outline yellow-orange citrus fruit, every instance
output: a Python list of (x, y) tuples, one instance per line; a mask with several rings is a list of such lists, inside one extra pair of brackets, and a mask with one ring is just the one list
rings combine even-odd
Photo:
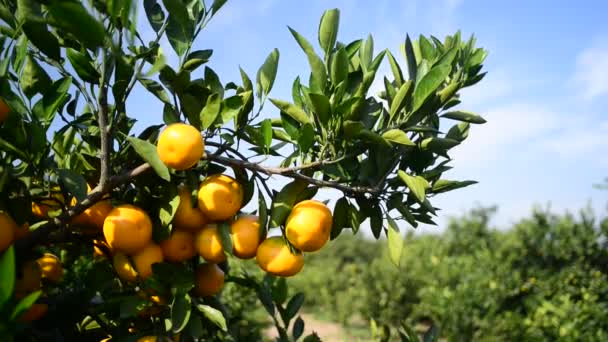
[(112, 209), (106, 218), (103, 225), (103, 230), (106, 241), (112, 250), (120, 251), (127, 254), (133, 254), (145, 247), (150, 242), (152, 235), (152, 224), (151, 220), (145, 211), (133, 205), (125, 204), (116, 207)]
[(251, 215), (249, 216), (243, 216), (239, 218), (231, 224), (231, 234), (233, 245), (233, 254), (237, 257), (243, 259), (249, 259), (255, 257), (257, 249), (261, 241), (259, 230), (260, 226), (259, 217)]
[(58, 186), (54, 186), (51, 190), (50, 199), (46, 199), (36, 202), (32, 202), (32, 214), (38, 217), (43, 218), (49, 218), (49, 212), (55, 211), (61, 209), (61, 205), (65, 203), (65, 200), (61, 192), (61, 190)]
[(0, 212), (0, 254), (5, 250), (12, 244), (15, 239), (15, 233), (19, 228), (15, 222), (8, 214), (4, 212)]
[(145, 336), (138, 339), (137, 342), (156, 342), (158, 338), (156, 337), (158, 336)]
[(41, 288), (41, 270), (39, 264), (35, 261), (31, 260), (24, 263), (21, 268), (21, 277), (18, 278), (15, 285), (15, 294), (24, 296)]
[(226, 220), (234, 216), (242, 206), (243, 198), (244, 194), (242, 186), (234, 179), (226, 175), (210, 175), (201, 184), (198, 194), (198, 204), (201, 211), (210, 219), (214, 221)]
[(157, 263), (163, 262), (163, 256), (162, 249), (157, 244), (151, 243), (145, 247), (132, 256), (133, 262), (138, 273), (141, 278), (145, 279), (152, 275), (152, 264)]
[(133, 265), (129, 259), (128, 256), (120, 252), (118, 252), (113, 255), (113, 265), (116, 272), (120, 279), (124, 281), (131, 282), (136, 282), (138, 274)]
[(196, 251), (194, 245), (194, 237), (191, 233), (184, 231), (174, 230), (169, 238), (161, 242), (160, 246), (163, 252), (164, 259), (171, 262), (181, 262), (190, 259), (196, 255)]
[(182, 123), (176, 123), (168, 126), (160, 133), (157, 144), (157, 152), (162, 162), (167, 166), (177, 170), (185, 170), (194, 166), (203, 155), (204, 151), (204, 142), (201, 133), (194, 127), (190, 125)]
[(174, 229), (177, 229), (187, 231), (194, 233), (198, 231), (208, 223), (208, 220), (198, 206), (193, 206), (191, 192), (187, 187), (183, 186), (179, 188), (180, 203), (172, 221)]
[(5, 99), (0, 98), (0, 123), (3, 123), (8, 117), (10, 110), (10, 109), (4, 100)]
[(38, 303), (34, 303), (31, 307), (19, 316), (18, 320), (21, 322), (30, 322), (35, 321), (45, 316), (48, 311), (48, 304)]
[(256, 256), (256, 260), (260, 268), (266, 272), (276, 276), (288, 277), (297, 274), (303, 268), (304, 262), (303, 256), (299, 251), (295, 254), (292, 253), (289, 247), (282, 237), (274, 236), (263, 241), (258, 248)]
[[(111, 201), (104, 199), (86, 209), (80, 214), (75, 217), (71, 222), (72, 224), (79, 225), (88, 226), (93, 228), (102, 229), (105, 219), (112, 209)], [(77, 199), (73, 198), (71, 202), (71, 207), (77, 204)], [(92, 190), (87, 183), (87, 190), (89, 194)]]
[(224, 253), (224, 249), (221, 240), (220, 233), (216, 224), (208, 224), (200, 231), (195, 235), (195, 246), (197, 253), (207, 261), (211, 263), (219, 263), (225, 261), (226, 257)]
[(332, 225), (332, 216), (331, 212), (327, 206), (321, 202), (313, 200), (305, 200), (295, 205), (287, 219), (286, 224), (286, 236), (290, 243), (296, 248), (305, 252), (313, 252), (322, 248), (328, 240), (330, 236)]
[(61, 262), (58, 257), (53, 254), (49, 253), (44, 253), (44, 255), (37, 260), (40, 267), (42, 278), (45, 278), (52, 282), (58, 283), (62, 279), (64, 271)]
[(95, 239), (91, 242), (93, 243), (93, 248), (94, 256), (97, 257), (105, 257), (106, 255), (104, 251), (106, 249), (110, 251), (111, 252), (110, 248), (104, 240), (101, 240)]
[(195, 281), (194, 294), (200, 297), (207, 297), (216, 295), (221, 291), (224, 285), (224, 280), (225, 276), (223, 271), (216, 264), (206, 263), (198, 265), (195, 271)]
[(112, 337), (108, 337), (104, 339), (99, 342), (108, 342), (112, 340)]

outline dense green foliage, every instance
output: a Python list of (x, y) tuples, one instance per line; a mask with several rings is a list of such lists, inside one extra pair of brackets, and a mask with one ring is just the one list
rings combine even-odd
[(441, 336), (456, 340), (526, 341), (543, 340), (589, 341), (606, 340), (608, 336), (608, 253), (606, 246), (608, 234), (608, 219), (597, 220), (589, 211), (582, 211), (578, 217), (570, 214), (559, 215), (538, 211), (505, 231), (493, 229), (489, 223), (494, 209), (476, 209), (464, 217), (452, 220), (443, 234), (407, 236), (400, 269), (386, 262), (388, 252), (382, 243), (345, 235), (332, 242), (332, 247), (309, 257), (301, 276), (290, 280), (290, 285), (307, 293), (306, 307), (310, 310), (340, 321), (347, 325), (360, 318), (397, 328), (404, 319), (411, 326), (425, 327), (422, 323), (432, 322), (439, 327)]

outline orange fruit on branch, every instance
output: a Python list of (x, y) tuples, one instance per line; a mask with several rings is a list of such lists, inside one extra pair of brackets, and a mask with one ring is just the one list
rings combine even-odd
[(49, 253), (44, 253), (44, 255), (36, 260), (40, 267), (42, 278), (45, 278), (52, 282), (57, 283), (62, 279), (64, 271), (62, 264), (58, 257), (53, 254)]
[(133, 261), (136, 270), (141, 278), (145, 279), (152, 275), (152, 265), (155, 263), (160, 263), (164, 260), (162, 251), (161, 247), (154, 243), (150, 243), (145, 247), (132, 256)]
[(215, 264), (211, 263), (199, 264), (195, 271), (195, 286), (193, 290), (195, 294), (200, 297), (207, 297), (216, 295), (221, 291), (224, 285), (225, 276), (223, 271)]
[[(105, 219), (112, 210), (112, 204), (108, 199), (104, 199), (94, 204), (72, 219), (71, 224), (86, 226), (99, 229), (102, 229)], [(76, 198), (74, 197), (71, 202), (71, 206), (75, 206), (78, 202)], [(92, 189), (87, 183), (87, 193), (90, 193)]]
[(0, 212), (0, 253), (7, 249), (13, 242), (15, 238), (15, 233), (19, 228), (13, 219), (5, 212)]
[(259, 232), (260, 225), (258, 216), (249, 215), (251, 216), (244, 216), (240, 217), (231, 224), (231, 234), (233, 245), (233, 254), (237, 257), (243, 259), (249, 259), (255, 257), (257, 249), (261, 241), (261, 238)]
[(198, 204), (201, 211), (210, 219), (214, 221), (226, 220), (232, 218), (238, 211), (242, 205), (244, 194), (243, 188), (236, 180), (229, 176), (225, 175), (216, 174), (207, 177), (201, 184), (198, 194)]
[(198, 207), (198, 203), (192, 203), (192, 198), (190, 189), (182, 185), (179, 189), (180, 203), (176, 211), (172, 221), (174, 229), (182, 230), (194, 233), (198, 231), (208, 223), (208, 220), (203, 213)]
[(174, 230), (169, 238), (161, 242), (160, 244), (163, 254), (165, 260), (172, 262), (182, 262), (190, 259), (197, 254), (194, 244), (194, 237), (191, 233), (184, 231)]
[(202, 158), (204, 151), (204, 142), (201, 133), (193, 126), (182, 123), (175, 123), (168, 126), (160, 133), (157, 144), (157, 152), (162, 162), (167, 166), (176, 170), (185, 170), (192, 167)]
[(296, 248), (305, 252), (313, 252), (322, 248), (328, 240), (330, 236), (332, 225), (332, 215), (330, 210), (326, 205), (321, 202), (313, 200), (306, 200), (296, 204), (292, 210), (286, 221), (286, 236), (290, 243)]
[(225, 252), (223, 247), (219, 229), (216, 224), (208, 224), (200, 231), (195, 235), (195, 246), (197, 253), (207, 261), (211, 263), (219, 263), (226, 260)]
[(15, 295), (23, 297), (24, 296), (41, 288), (41, 276), (42, 278), (41, 270), (39, 264), (35, 261), (31, 260), (24, 263), (21, 268), (21, 276), (17, 280), (15, 286)]
[(104, 221), (103, 230), (106, 241), (111, 249), (128, 254), (132, 254), (137, 252), (149, 244), (152, 236), (152, 223), (147, 213), (140, 208), (129, 204), (125, 204), (116, 207), (111, 210)]
[(138, 274), (130, 260), (128, 256), (120, 252), (116, 252), (113, 256), (112, 260), (114, 268), (117, 274), (121, 280), (129, 282), (134, 282), (137, 280)]
[(304, 259), (301, 252), (292, 253), (287, 243), (279, 236), (275, 236), (264, 240), (258, 247), (256, 255), (256, 261), (260, 268), (266, 272), (276, 276), (288, 277), (296, 274), (301, 271), (304, 265)]
[(18, 321), (23, 322), (30, 322), (38, 320), (46, 315), (48, 311), (48, 304), (40, 303), (34, 303), (33, 305), (19, 316)]

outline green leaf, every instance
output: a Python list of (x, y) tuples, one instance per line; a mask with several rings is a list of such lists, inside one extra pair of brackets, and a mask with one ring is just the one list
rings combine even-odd
[(439, 337), (439, 332), (436, 326), (434, 325), (432, 325), (430, 329), (423, 335), (423, 342), (437, 342)]
[(330, 236), (332, 240), (336, 238), (347, 225), (346, 223), (349, 207), (347, 199), (344, 197), (340, 197), (342, 198), (338, 199), (335, 205), (332, 217), (333, 217), (332, 228), (331, 235)]
[(279, 193), (275, 197), (272, 204), (270, 223), (270, 228), (282, 225), (285, 221), (295, 203), (298, 196), (307, 186), (306, 182), (300, 180), (296, 180), (285, 185)]
[(453, 112), (448, 112), (441, 115), (441, 117), (470, 123), (477, 124), (483, 124), (487, 121), (480, 116), (476, 114), (470, 112), (464, 111), (451, 111)]
[(214, 0), (211, 7), (211, 11), (213, 15), (217, 13), (223, 6), (227, 1), (228, 0)]
[(404, 83), (405, 82), (402, 71), (400, 67), (396, 61), (394, 57), (390, 52), (390, 51), (386, 50), (386, 53), (388, 57), (389, 62), (394, 78), (397, 87), (401, 87)]
[(280, 55), (278, 49), (275, 48), (268, 56), (263, 64), (258, 71), (256, 79), (256, 91), (258, 99), (262, 99), (262, 96), (267, 96), (270, 92), (273, 86), (276, 77)]
[(169, 171), (167, 167), (160, 159), (157, 152), (156, 147), (150, 142), (132, 137), (128, 137), (127, 139), (133, 147), (137, 153), (137, 154), (141, 156), (143, 160), (150, 164), (159, 177), (167, 181), (170, 181), (170, 176)]
[(327, 81), (327, 74), (324, 63), (319, 56), (315, 53), (314, 49), (310, 43), (301, 35), (290, 27), (288, 28), (296, 40), (307, 56), (312, 73), (311, 80), (309, 86), (313, 92), (324, 93)]
[(463, 181), (459, 181), (440, 179), (433, 183), (432, 190), (433, 193), (439, 193), (446, 192), (476, 184), (479, 182), (470, 180)]
[(433, 61), (437, 54), (434, 47), (430, 41), (422, 35), (420, 35), (419, 38), (420, 50), (422, 58), (423, 58), (429, 61)]
[(332, 81), (334, 85), (338, 85), (343, 81), (347, 79), (348, 75), (349, 67), (349, 60), (346, 51), (342, 46), (334, 54), (332, 60), (330, 70), (330, 76)]
[(300, 316), (299, 315), (294, 323), (292, 330), (292, 334), (294, 341), (297, 341), (302, 335), (304, 331), (305, 326), (304, 322)]
[(217, 226), (218, 232), (220, 236), (221, 243), (223, 248), (226, 253), (232, 253), (233, 249), (233, 243), (230, 232), (231, 232), (230, 224), (227, 222), (221, 222), (217, 224)]
[(217, 326), (224, 331), (227, 331), (227, 327), (226, 320), (221, 311), (218, 310), (210, 306), (202, 304), (198, 304), (196, 307), (206, 318)]
[[(188, 49), (189, 43), (191, 39), (192, 31), (182, 22), (178, 20), (174, 15), (170, 14), (168, 19), (168, 23), (165, 32), (170, 44), (178, 56), (184, 55)], [(164, 2), (180, 3), (182, 1), (166, 0)]]
[(156, 0), (144, 0), (144, 9), (149, 22), (155, 32), (158, 32), (162, 26), (165, 18), (165, 15), (163, 11), (161, 6), (158, 4)]
[(391, 260), (395, 266), (399, 267), (401, 262), (401, 257), (403, 249), (404, 242), (403, 238), (395, 221), (389, 216), (387, 216), (388, 225), (387, 234), (389, 254)]
[(420, 176), (411, 176), (402, 170), (399, 170), (398, 173), (399, 178), (401, 179), (420, 203), (424, 202), (425, 198), (425, 191), (428, 186), (428, 182), (424, 178)]
[(431, 137), (423, 140), (420, 145), (423, 150), (430, 150), (435, 152), (439, 152), (447, 150), (451, 148), (460, 144), (460, 142), (456, 140), (448, 138), (441, 138)]
[(287, 114), (291, 117), (297, 121), (302, 124), (311, 123), (310, 119), (307, 113), (301, 108), (295, 105), (288, 102), (276, 99), (269, 99), (273, 104), (283, 112)]
[(73, 171), (64, 169), (60, 169), (56, 171), (60, 181), (60, 182), (64, 188), (80, 202), (84, 200), (87, 196), (87, 185), (86, 181), (82, 175)]
[(43, 291), (39, 290), (29, 294), (25, 297), (20, 300), (13, 310), (10, 319), (13, 320), (17, 319), (20, 315), (30, 308), (38, 299), (42, 293), (42, 292)]
[(53, 83), (49, 89), (44, 92), (43, 99), (44, 112), (45, 116), (42, 120), (49, 125), (52, 122), (55, 115), (59, 108), (65, 104), (69, 98), (68, 90), (72, 82), (72, 78), (70, 76), (60, 79)]
[(251, 80), (243, 69), (239, 67), (239, 69), (241, 77), (243, 83), (243, 87), (245, 91), (251, 91), (253, 90), (253, 86)]
[(150, 77), (154, 75), (164, 68), (166, 65), (166, 59), (164, 55), (161, 47), (158, 47), (156, 56), (154, 58), (154, 62), (152, 66), (144, 75), (146, 77)]
[(39, 93), (43, 94), (51, 85), (51, 79), (41, 66), (29, 55), (26, 58), (22, 74), (20, 78), (20, 85), (24, 93), (27, 97), (31, 99), (35, 94)]
[(215, 93), (207, 98), (206, 105), (202, 109), (200, 113), (200, 119), (202, 123), (202, 129), (208, 129), (212, 125), (217, 118), (220, 113), (221, 103), (221, 99), (219, 94)]
[(41, 12), (40, 5), (33, 0), (18, 0), (16, 17), (21, 24), (22, 28), (29, 41), (49, 57), (54, 60), (59, 61), (60, 57), (60, 49), (58, 39), (51, 33), (49, 31), (46, 24), (41, 21)]
[(299, 292), (291, 298), (286, 307), (285, 314), (287, 321), (290, 321), (297, 314), (304, 302), (305, 297), (303, 293)]
[(331, 114), (331, 107), (330, 103), (329, 98), (324, 95), (320, 94), (313, 93), (309, 93), (308, 96), (313, 107), (314, 112), (316, 113), (321, 124), (326, 125), (330, 118)]
[(192, 52), (187, 56), (186, 60), (182, 66), (182, 70), (193, 71), (200, 66), (208, 62), (212, 56), (213, 50), (209, 49), (204, 50), (199, 50)]
[(159, 212), (159, 217), (160, 221), (163, 226), (168, 226), (171, 222), (175, 214), (180, 203), (180, 196), (176, 192), (174, 187), (169, 187), (163, 196), (163, 202), (161, 205)]
[(301, 150), (304, 151), (308, 151), (314, 144), (315, 133), (314, 129), (312, 125), (307, 123), (302, 126), (299, 136), (297, 140)]
[(0, 281), (0, 311), (4, 306), (4, 305), (12, 296), (15, 283), (16, 276), (15, 263), (15, 255), (13, 246), (9, 246), (0, 256), (0, 277), (3, 281)]
[(175, 297), (171, 306), (171, 315), (172, 329), (173, 333), (178, 333), (184, 329), (188, 322), (190, 318), (191, 314), (191, 307), (192, 301), (190, 296), (186, 293), (177, 293)]
[(416, 86), (413, 97), (413, 104), (412, 113), (419, 109), (430, 95), (437, 91), (438, 87), (444, 82), (446, 78), (449, 74), (451, 70), (451, 66), (447, 65), (439, 65), (432, 68), (420, 81)]
[(320, 45), (327, 55), (331, 52), (336, 42), (338, 33), (339, 25), (339, 20), (340, 14), (339, 9), (332, 9), (330, 10), (326, 10), (323, 14), (320, 21), (318, 32), (319, 43)]
[(47, 7), (54, 20), (53, 24), (61, 28), (75, 36), (85, 47), (92, 49), (103, 46), (106, 38), (106, 32), (102, 24), (95, 19), (85, 8), (81, 2), (63, 1), (55, 0), (50, 2)]
[(461, 142), (465, 140), (468, 136), (470, 125), (468, 122), (462, 122), (453, 126), (452, 126), (448, 132), (445, 137), (448, 139), (450, 139)]
[(261, 122), (261, 132), (263, 136), (264, 140), (264, 146), (267, 150), (271, 145), (272, 141), (272, 123), (270, 119), (266, 119)]
[(410, 38), (409, 35), (406, 35), (406, 42), (405, 40), (404, 50), (408, 68), (409, 79), (411, 80), (415, 80), (416, 78), (417, 69), (418, 61), (417, 61), (413, 46)]
[(163, 120), (166, 125), (170, 125), (171, 124), (180, 122), (179, 114), (177, 112), (173, 106), (169, 104), (165, 103), (163, 109)]
[(267, 214), (268, 208), (264, 196), (261, 190), (259, 190), (258, 195), (258, 205), (259, 229), (259, 236), (264, 238), (267, 234), (267, 229), (266, 229), (268, 222), (268, 212)]
[(382, 136), (385, 140), (403, 145), (410, 146), (416, 146), (416, 144), (412, 142), (404, 131), (397, 129), (391, 129), (383, 134)]
[(394, 98), (391, 104), (389, 113), (391, 120), (398, 114), (400, 110), (404, 108), (405, 104), (406, 104), (405, 99), (408, 94), (410, 89), (412, 85), (412, 81), (410, 80), (402, 84)]
[(149, 79), (138, 78), (139, 82), (151, 93), (157, 97), (158, 99), (167, 104), (171, 104), (171, 102), (167, 93), (161, 84), (153, 80)]
[(368, 35), (367, 39), (359, 50), (359, 57), (361, 65), (362, 66), (364, 71), (370, 70), (371, 63), (372, 63), (374, 43), (372, 35)]
[(242, 109), (244, 104), (244, 97), (242, 92), (241, 94), (232, 96), (228, 98), (224, 99), (223, 103), (221, 106), (221, 111), (219, 116), (215, 122), (215, 126), (218, 127), (222, 126), (229, 121), (234, 118), (238, 116)]

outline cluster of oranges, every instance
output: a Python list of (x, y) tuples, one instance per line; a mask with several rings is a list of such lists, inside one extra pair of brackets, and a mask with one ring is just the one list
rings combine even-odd
[[(103, 231), (104, 240), (94, 240), (95, 254), (106, 255), (111, 259), (117, 275), (124, 281), (131, 283), (152, 276), (152, 264), (163, 262), (182, 263), (199, 256), (207, 262), (197, 265), (193, 276), (195, 285), (192, 293), (201, 297), (212, 296), (220, 292), (224, 284), (224, 272), (218, 265), (227, 259), (219, 223), (228, 223), (233, 255), (241, 259), (255, 259), (262, 270), (273, 275), (286, 277), (295, 275), (303, 268), (304, 260), (302, 252), (314, 252), (324, 246), (329, 239), (332, 222), (331, 210), (324, 204), (314, 200), (305, 200), (295, 205), (286, 221), (284, 236), (267, 237), (261, 232), (259, 217), (252, 215), (237, 215), (243, 204), (244, 191), (242, 185), (228, 175), (216, 174), (207, 176), (199, 185), (197, 195), (193, 198), (191, 189), (183, 185), (178, 188), (180, 201), (172, 220), (172, 232), (168, 238), (157, 244), (152, 238), (153, 224), (145, 210), (131, 204), (124, 204), (113, 207), (107, 197), (71, 220), (71, 224), (87, 227), (93, 232)], [(167, 166), (176, 170), (186, 170), (193, 167), (204, 155), (204, 142), (199, 131), (191, 125), (179, 123), (170, 125), (160, 134), (157, 145), (157, 151), (160, 158)], [(41, 272), (36, 273), (32, 267), (32, 271), (22, 278), (33, 278), (27, 284), (40, 283), (38, 273), (53, 281), (60, 280), (61, 264), (57, 258), (48, 253), (36, 264)], [(6, 214), (0, 212), (0, 234), (9, 234), (6, 238), (0, 236), (0, 253), (14, 240), (14, 236), (19, 229)], [(63, 203), (63, 196), (56, 194), (53, 201), (32, 204), (32, 212), (39, 217), (48, 217), (50, 211), (57, 209), (57, 205)], [(162, 304), (162, 299), (152, 295), (151, 301)], [(22, 289), (32, 291), (37, 288), (33, 285)], [(77, 204), (74, 198), (70, 205)], [(4, 226), (13, 228), (4, 230)]]

